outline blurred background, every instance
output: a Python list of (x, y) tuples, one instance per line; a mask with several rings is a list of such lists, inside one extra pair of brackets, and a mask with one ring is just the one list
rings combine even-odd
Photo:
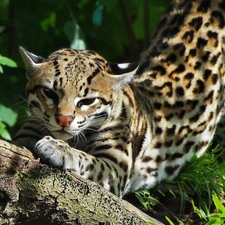
[(33, 53), (46, 57), (54, 51), (61, 48), (90, 49), (95, 51), (111, 62), (119, 62), (138, 61), (140, 54), (148, 44), (150, 37), (162, 14), (164, 12), (171, 0), (39, 0), (35, 1), (27, 0), (0, 0), (0, 137), (10, 140), (10, 136), (14, 135), (16, 130), (18, 130), (28, 113), (26, 106), (25, 95), (25, 90), (26, 80), (24, 66), (17, 47), (22, 46)]

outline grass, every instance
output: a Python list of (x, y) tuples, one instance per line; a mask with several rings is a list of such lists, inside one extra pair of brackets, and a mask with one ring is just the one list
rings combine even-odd
[[(224, 177), (225, 171), (225, 161), (221, 163), (219, 159), (224, 155), (225, 157), (225, 148), (215, 147), (212, 151), (209, 150), (202, 156), (198, 158), (195, 155), (189, 164), (178, 176), (174, 181), (166, 181), (162, 184), (151, 190), (145, 190), (136, 192), (136, 196), (139, 200), (143, 208), (152, 215), (157, 215), (157, 210), (161, 212), (163, 211), (164, 222), (168, 224), (205, 224), (209, 225), (214, 224), (223, 224), (225, 220), (225, 209), (220, 199), (222, 199), (225, 192), (225, 181)], [(171, 204), (179, 204), (179, 213), (173, 211)]]

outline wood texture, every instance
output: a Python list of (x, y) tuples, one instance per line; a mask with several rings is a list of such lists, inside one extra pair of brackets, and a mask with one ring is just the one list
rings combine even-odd
[(83, 225), (106, 224), (135, 224), (139, 225), (146, 224), (153, 224), (147, 222), (152, 222), (157, 225), (161, 223), (145, 214), (127, 202), (121, 199), (104, 189), (99, 185), (91, 181), (86, 180), (78, 175), (73, 171), (61, 171), (42, 164), (36, 159), (32, 155), (28, 150), (20, 148), (0, 139), (0, 224), (21, 224), (26, 225), (30, 224), (34, 225), (39, 224), (79, 224)]

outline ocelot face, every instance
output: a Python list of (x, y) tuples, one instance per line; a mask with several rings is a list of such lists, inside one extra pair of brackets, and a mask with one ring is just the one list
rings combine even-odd
[[(22, 49), (21, 52), (24, 60), (27, 67), (27, 76), (29, 81), (27, 85), (27, 94), (28, 104), (33, 116), (43, 121), (45, 125), (55, 138), (66, 140), (79, 135), (84, 135), (83, 132), (88, 131), (97, 132), (109, 117), (114, 105), (117, 100), (118, 92), (130, 80), (134, 73), (127, 73), (118, 75), (114, 75), (110, 66), (105, 59), (94, 52), (90, 51), (77, 51), (69, 49), (65, 49), (54, 53), (46, 60), (36, 56)], [(119, 67), (114, 65), (113, 68), (122, 71), (128, 68), (129, 63)], [(27, 59), (29, 59), (30, 66), (26, 64)]]
[[(28, 99), (29, 107), (33, 114), (42, 120), (47, 128), (52, 133), (54, 137), (66, 140), (76, 136), (86, 130), (97, 130), (107, 119), (110, 115), (113, 105), (113, 98), (107, 92), (103, 95), (99, 96), (99, 92), (95, 91), (91, 91), (84, 95), (76, 93), (76, 88), (70, 87), (69, 90), (62, 88), (54, 88), (48, 83), (41, 83), (39, 87), (39, 84), (36, 89), (34, 94), (28, 90)], [(78, 84), (77, 87), (80, 89), (82, 86)], [(88, 88), (91, 90), (91, 87)], [(110, 91), (108, 87), (109, 93)]]

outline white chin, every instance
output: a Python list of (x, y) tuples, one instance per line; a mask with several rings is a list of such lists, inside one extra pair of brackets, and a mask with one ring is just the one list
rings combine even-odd
[(73, 136), (70, 134), (64, 131), (52, 131), (53, 136), (57, 139), (60, 139), (66, 141), (72, 138)]

